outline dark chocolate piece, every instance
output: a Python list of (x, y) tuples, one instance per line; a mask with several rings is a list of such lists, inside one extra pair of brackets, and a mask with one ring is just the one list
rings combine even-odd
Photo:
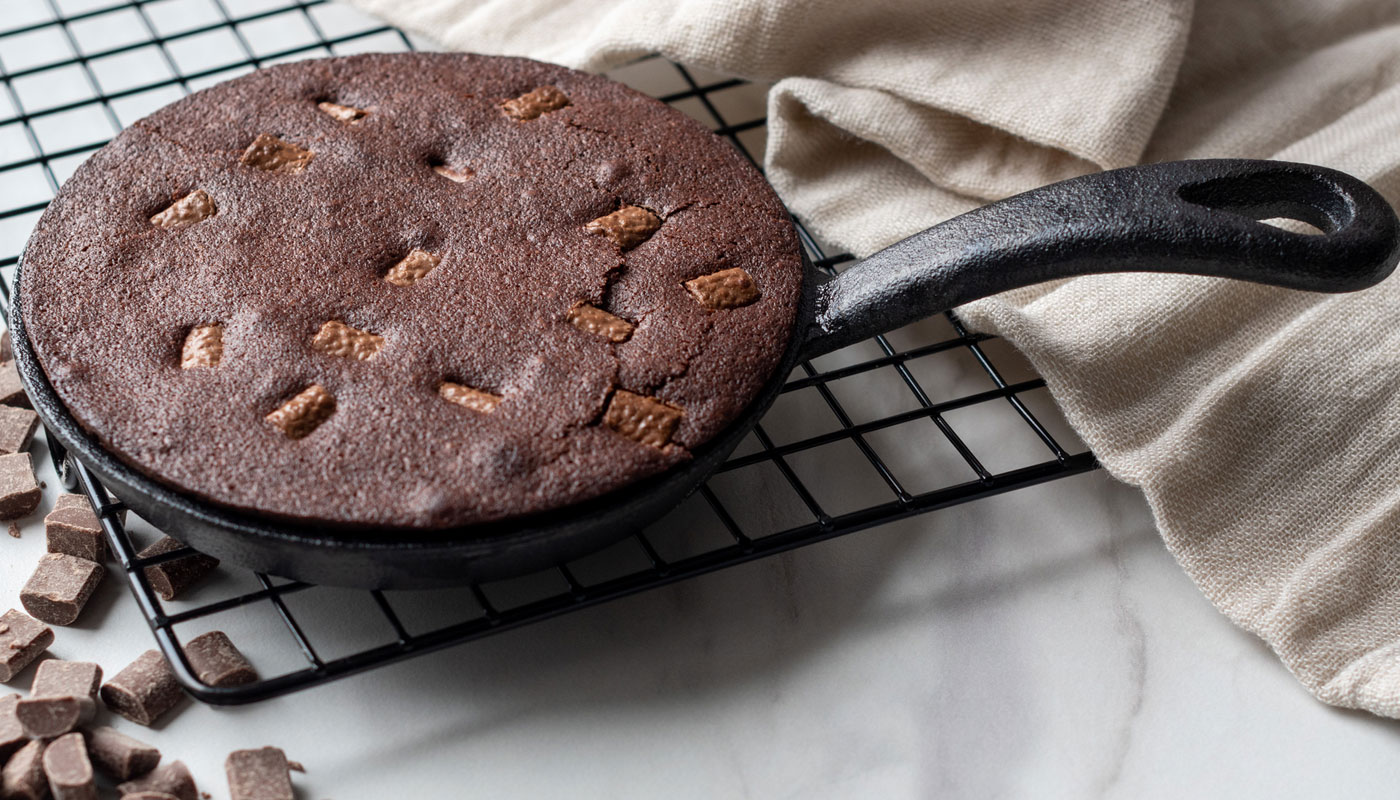
[(101, 562), (105, 559), (107, 551), (105, 535), (97, 517), (86, 497), (78, 494), (62, 494), (56, 499), (53, 509), (44, 518), (47, 552), (65, 554), (95, 562)]
[(43, 495), (34, 476), (30, 454), (23, 452), (5, 455), (0, 455), (0, 520), (18, 519), (31, 513), (37, 508)]
[(19, 749), (5, 764), (0, 773), (0, 796), (7, 800), (44, 800), (50, 791), (43, 770), (42, 757), (46, 743), (41, 740), (33, 740)]
[(362, 109), (326, 101), (317, 103), (319, 109), (325, 113), (342, 122), (353, 123), (368, 115), (368, 111)]
[(218, 687), (235, 686), (254, 682), (259, 678), (256, 671), (224, 632), (215, 630), (194, 637), (183, 645), (183, 650), (200, 681), (209, 686)]
[(97, 794), (92, 766), (90, 762), (82, 733), (74, 732), (60, 736), (49, 744), (42, 756), (43, 769), (54, 800), (96, 800)]
[[(173, 600), (202, 580), (220, 564), (219, 559), (200, 553), (192, 552), (188, 555), (145, 568), (145, 576), (153, 589), (165, 600)], [(138, 557), (143, 558), (160, 555), (185, 547), (182, 543), (168, 535), (138, 552)]]
[(614, 343), (624, 342), (631, 337), (634, 327), (631, 323), (615, 315), (586, 303), (579, 302), (569, 309), (565, 318), (574, 326), (588, 333), (600, 336)]
[(5, 405), (0, 405), (0, 454), (17, 453), (28, 449), (38, 425), (38, 416), (33, 410)]
[(254, 750), (241, 750), (230, 753), (225, 765), (230, 791), (231, 800), (295, 800), (290, 775), (290, 766), (283, 750), (275, 747), (265, 747)]
[(659, 448), (668, 443), (683, 415), (683, 410), (650, 397), (619, 389), (613, 395), (608, 405), (604, 418), (605, 425), (623, 435), (640, 443)]
[(264, 133), (257, 136), (244, 152), (240, 160), (242, 164), (265, 171), (288, 174), (296, 174), (302, 172), (312, 160), (314, 154), (305, 148), (272, 135)]
[(458, 183), (464, 183), (470, 179), (474, 173), (470, 169), (464, 168), (453, 168), (446, 165), (437, 165), (433, 167), (435, 173)]
[(65, 695), (84, 696), (95, 699), (101, 684), (102, 670), (98, 663), (69, 661), (57, 659), (50, 659), (39, 664), (31, 688), (31, 695), (36, 697)]
[(164, 210), (150, 218), (150, 223), (156, 227), (164, 229), (177, 229), (197, 223), (215, 214), (217, 207), (212, 197), (202, 189), (198, 189), (178, 199)]
[(31, 738), (52, 738), (71, 732), (81, 724), (92, 719), (95, 707), (93, 701), (87, 697), (69, 696), (26, 697), (17, 703), (15, 713), (26, 735)]
[(548, 85), (539, 87), (520, 96), (502, 103), (502, 109), (507, 116), (520, 121), (526, 121), (536, 119), (546, 113), (560, 109), (570, 104), (569, 98), (557, 87)]
[[(445, 529), (537, 514), (621, 489), (680, 465), (749, 408), (788, 348), (802, 297), (802, 259), (793, 224), (763, 177), (732, 146), (676, 110), (602, 77), (520, 59), (445, 53), (369, 54), (271, 66), (194, 94), (127, 128), (82, 165), (41, 219), (28, 246), (17, 305), (40, 367), (71, 416), (119, 462), (182, 494), (234, 511), (316, 528)], [(619, 386), (686, 410), (662, 448), (643, 447), (603, 425), (607, 400)], [(739, 313), (710, 312), (698, 304), (684, 282), (727, 268), (742, 268), (763, 291)], [(263, 417), (314, 382), (335, 398), (337, 410), (305, 439), (291, 437)], [(238, 163), (245, 147), (266, 132), (316, 152), (301, 175), (274, 174)], [(384, 347), (368, 361), (330, 358), (310, 346), (327, 319), (385, 337)], [(174, 231), (151, 228), (149, 216), (203, 186), (219, 210), (203, 221)], [(217, 367), (180, 369), (182, 346), (194, 326), (222, 323), (224, 352)], [(623, 343), (574, 328), (567, 311), (582, 300), (636, 327)], [(509, 397), (491, 414), (475, 413), (438, 395), (443, 380)], [(637, 247), (623, 251), (656, 223), (640, 210), (621, 215), (618, 245), (603, 223), (584, 229), (625, 206), (649, 211), (661, 227)], [(124, 280), (122, 314), (92, 315)], [(510, 118), (501, 103), (552, 86), (510, 107), (544, 115), (525, 122)], [(322, 102), (371, 111), (357, 122), (339, 121)], [(475, 176), (457, 184), (437, 166)]]
[(223, 325), (216, 323), (211, 323), (194, 326), (187, 335), (183, 344), (180, 365), (182, 369), (188, 369), (218, 366), (222, 359), (223, 349)]
[(440, 256), (418, 249), (414, 249), (398, 262), (393, 265), (386, 274), (384, 279), (391, 284), (401, 287), (409, 287), (424, 277), (442, 261)]
[(32, 407), (30, 401), (24, 390), (14, 360), (0, 363), (0, 404), (26, 408)]
[(179, 800), (198, 800), (198, 789), (187, 767), (182, 762), (177, 760), (156, 768), (145, 775), (136, 779), (119, 784), (117, 788), (124, 798), (140, 792), (158, 792), (173, 796)]
[(104, 567), (99, 563), (61, 553), (45, 553), (20, 594), (21, 601), (27, 612), (35, 618), (54, 625), (70, 625), (76, 620), (105, 573)]
[(43, 653), (54, 642), (54, 634), (47, 625), (15, 609), (8, 609), (0, 618), (0, 681), (8, 682)]
[(384, 344), (384, 337), (355, 328), (335, 320), (324, 322), (313, 338), (311, 344), (312, 349), (331, 355), (365, 361), (377, 354)]
[(156, 650), (148, 650), (104, 684), (100, 691), (101, 700), (110, 710), (139, 724), (148, 726), (178, 703), (183, 694), (176, 677), (163, 655)]
[(115, 780), (126, 781), (149, 772), (157, 766), (162, 755), (159, 750), (109, 727), (99, 726), (88, 731), (87, 744), (90, 757), (97, 768)]
[(717, 310), (744, 306), (754, 302), (760, 297), (760, 292), (751, 275), (741, 268), (734, 267), (699, 277), (685, 282), (685, 287), (700, 304), (708, 309)]
[(590, 234), (604, 235), (622, 250), (630, 250), (650, 238), (661, 227), (661, 219), (649, 210), (638, 206), (626, 206), (618, 210), (593, 220), (585, 225), (585, 231)]
[(457, 383), (449, 382), (443, 382), (438, 389), (440, 396), (448, 401), (480, 413), (490, 413), (499, 405), (503, 397)]
[(308, 435), (333, 414), (336, 408), (335, 398), (318, 384), (312, 384), (287, 401), (281, 406), (266, 416), (266, 420), (278, 428), (290, 439), (301, 439)]
[(28, 740), (15, 713), (16, 705), (20, 698), (19, 694), (11, 694), (0, 698), (0, 766)]

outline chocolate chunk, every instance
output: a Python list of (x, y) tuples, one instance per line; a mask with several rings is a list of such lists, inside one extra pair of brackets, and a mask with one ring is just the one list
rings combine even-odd
[(308, 435), (333, 414), (336, 406), (334, 397), (318, 384), (313, 384), (287, 401), (283, 405), (266, 416), (266, 420), (283, 431), (289, 439), (301, 439)]
[(533, 120), (548, 112), (568, 106), (570, 102), (567, 96), (557, 87), (547, 85), (535, 89), (516, 98), (504, 102), (500, 105), (506, 115), (521, 121)]
[(182, 350), (181, 368), (186, 369), (217, 366), (221, 360), (223, 352), (223, 325), (216, 323), (194, 326), (186, 337)]
[(48, 552), (65, 554), (95, 562), (102, 562), (106, 556), (106, 539), (98, 519), (86, 497), (82, 495), (65, 493), (57, 498), (53, 508), (44, 519), (45, 532)]
[(368, 115), (368, 111), (362, 109), (326, 101), (318, 102), (317, 106), (321, 111), (342, 122), (353, 123)]
[(43, 495), (34, 476), (30, 455), (24, 452), (0, 455), (0, 520), (16, 519), (31, 514), (38, 506)]
[(28, 740), (15, 713), (15, 709), (20, 697), (17, 693), (0, 697), (0, 764), (2, 764)]
[(37, 414), (29, 409), (0, 405), (0, 454), (8, 454), (17, 453), (28, 449), (38, 424)]
[(82, 733), (75, 732), (62, 735), (49, 744), (42, 756), (43, 769), (54, 800), (96, 800), (97, 795), (92, 766), (89, 760)]
[(302, 172), (313, 158), (313, 152), (272, 135), (264, 133), (255, 138), (242, 155), (240, 162), (245, 165), (266, 171), (288, 174), (296, 174)]
[(0, 363), (7, 362), (14, 360), (11, 335), (9, 330), (5, 330), (0, 336)]
[(574, 305), (568, 312), (566, 317), (569, 322), (579, 329), (589, 333), (601, 336), (615, 343), (626, 341), (632, 334), (634, 327), (631, 323), (606, 311), (586, 303), (581, 302)]
[(13, 360), (0, 364), (0, 405), (5, 405), (26, 408), (30, 408), (31, 404), (18, 373), (16, 363)]
[(42, 756), (46, 743), (41, 740), (33, 740), (21, 748), (13, 755), (0, 771), (0, 796), (7, 800), (43, 800), (48, 795), (49, 787), (43, 772)]
[(200, 681), (208, 686), (219, 687), (236, 686), (254, 682), (259, 678), (256, 671), (225, 633), (216, 630), (194, 637), (183, 645), (183, 650)]
[(148, 650), (104, 684), (100, 691), (101, 700), (110, 710), (139, 724), (148, 726), (178, 703), (183, 694), (177, 679), (166, 660), (157, 650)]
[(385, 280), (392, 284), (402, 287), (409, 287), (425, 276), (440, 263), (441, 257), (419, 249), (413, 249), (404, 258), (391, 267), (385, 276)]
[(499, 405), (503, 398), (500, 396), (457, 383), (449, 382), (443, 382), (438, 389), (440, 396), (449, 401), (481, 413), (490, 413)]
[(260, 749), (234, 751), (227, 757), (225, 767), (230, 789), (231, 800), (294, 800), (288, 762), (283, 751), (275, 747), (265, 747)]
[(68, 625), (75, 621), (106, 571), (101, 564), (62, 553), (47, 553), (42, 556), (36, 569), (19, 594), (25, 610), (35, 618), (56, 625)]
[(18, 539), (22, 537), (21, 531), (16, 522), (12, 521), (8, 523), (7, 533), (13, 538)]
[(696, 278), (685, 282), (684, 286), (702, 306), (714, 310), (738, 307), (754, 302), (760, 295), (758, 288), (749, 273), (742, 268), (734, 267)]
[(157, 766), (161, 757), (159, 750), (124, 734), (110, 727), (100, 726), (88, 731), (87, 745), (90, 757), (99, 769), (114, 779), (125, 781), (149, 772)]
[(188, 769), (182, 762), (177, 760), (157, 768), (139, 778), (119, 784), (117, 788), (123, 798), (142, 792), (157, 792), (172, 796), (180, 800), (197, 800), (198, 790)]
[(48, 659), (37, 667), (30, 694), (35, 697), (71, 695), (95, 699), (99, 690), (103, 673), (101, 667), (95, 663)]
[(311, 343), (313, 349), (334, 356), (350, 358), (363, 361), (369, 359), (379, 352), (383, 345), (384, 337), (352, 327), (341, 322), (332, 320), (323, 323)]
[(0, 681), (8, 682), (46, 650), (54, 641), (54, 634), (47, 625), (15, 609), (8, 609), (0, 618)]
[(156, 227), (164, 229), (176, 229), (197, 223), (215, 214), (217, 210), (216, 204), (210, 195), (202, 189), (198, 189), (174, 202), (171, 206), (150, 218), (150, 222)]
[(96, 707), (90, 698), (74, 696), (27, 697), (17, 703), (15, 713), (26, 735), (31, 738), (52, 738), (68, 733), (83, 723), (92, 720)]
[(455, 182), (462, 183), (466, 182), (472, 177), (473, 173), (469, 168), (456, 169), (445, 165), (437, 165), (433, 167), (435, 173)]
[[(145, 576), (153, 589), (165, 600), (172, 600), (200, 581), (219, 565), (219, 559), (193, 551), (188, 555), (145, 568)], [(140, 559), (164, 554), (184, 547), (183, 543), (166, 536), (143, 549), (137, 554)]]
[(683, 410), (652, 398), (618, 388), (611, 399), (604, 416), (604, 424), (619, 433), (638, 442), (659, 448), (667, 443), (678, 425), (683, 414)]
[(636, 206), (626, 206), (616, 211), (587, 223), (584, 228), (587, 233), (607, 236), (622, 250), (630, 250), (650, 238), (661, 225), (661, 220), (650, 210)]

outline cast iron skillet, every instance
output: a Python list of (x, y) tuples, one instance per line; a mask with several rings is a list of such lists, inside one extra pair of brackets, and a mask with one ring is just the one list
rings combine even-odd
[[(672, 471), (591, 501), (518, 520), (432, 532), (397, 530), (353, 533), (266, 520), (188, 497), (146, 477), (119, 461), (83, 430), (62, 405), (36, 361), (20, 314), (11, 315), (13, 345), (19, 371), (36, 410), (49, 431), (138, 515), (202, 552), (265, 572), (319, 583), (374, 588), (427, 588), (496, 579), (565, 561), (623, 538), (672, 509), (716, 469), (772, 403), (795, 364), (982, 297), (1051, 279), (1106, 272), (1161, 271), (1226, 277), (1309, 291), (1346, 292), (1373, 286), (1393, 270), (1400, 255), (1400, 224), (1386, 200), (1359, 179), (1325, 168), (1294, 163), (1240, 160), (1199, 160), (1131, 167), (1068, 180), (980, 208), (910, 237), (854, 265), (826, 283), (807, 262), (804, 303), (782, 363), (741, 418)], [(1277, 217), (1302, 220), (1319, 228), (1321, 236), (1290, 232), (1256, 221)]]

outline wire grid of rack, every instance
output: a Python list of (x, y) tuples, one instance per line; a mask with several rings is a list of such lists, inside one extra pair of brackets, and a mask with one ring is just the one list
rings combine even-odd
[[(207, 703), (251, 703), (635, 593), (914, 515), (1094, 469), (1096, 460), (1058, 418), (1041, 381), (993, 338), (970, 332), (951, 315), (881, 337), (798, 367), (773, 410), (713, 478), (669, 517), (602, 553), (516, 580), (449, 591), (388, 592), (330, 589), (223, 566), (216, 580), (181, 601), (160, 601), (144, 578), (144, 567), (186, 554), (186, 549), (143, 560), (134, 555), (157, 532), (135, 519), (124, 525), (122, 510), (91, 473), (50, 442), (50, 456), (68, 488), (84, 492), (92, 502), (143, 614), (187, 691)], [(0, 281), (6, 305), (23, 241), (58, 186), (82, 160), (136, 118), (201, 87), (280, 61), (356, 52), (406, 50), (419, 44), (404, 34), (325, 0), (6, 0), (0, 22)], [(652, 59), (612, 75), (650, 92), (703, 121), (750, 157), (764, 147), (762, 110), (737, 119), (727, 97), (763, 88)], [(214, 626), (216, 621), (239, 641), (265, 676), (251, 685), (215, 688), (198, 682), (179, 643)], [(828, 256), (799, 224), (803, 242), (818, 268), (833, 273), (850, 256)], [(285, 630), (288, 656), (267, 651), (268, 625)]]

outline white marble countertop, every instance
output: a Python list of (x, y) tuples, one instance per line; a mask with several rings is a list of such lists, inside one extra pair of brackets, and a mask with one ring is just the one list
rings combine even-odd
[[(1397, 723), (1323, 706), (1310, 698), (1260, 642), (1234, 628), (1205, 601), (1165, 552), (1138, 493), (1098, 472), (950, 509), (673, 586), (249, 708), (211, 708), (188, 702), (153, 732), (118, 719), (117, 725), (186, 762), (213, 797), (226, 797), (222, 760), (231, 749), (277, 744), (308, 768), (295, 778), (306, 800), (384, 797), (587, 798), (1391, 797), (1395, 793)], [(150, 646), (149, 634), (120, 581), (110, 576), (76, 627), (59, 630), (54, 655), (96, 660), (113, 671)], [(0, 540), (0, 604), (11, 605), (44, 544), (38, 517), (25, 522), (22, 540)]]

